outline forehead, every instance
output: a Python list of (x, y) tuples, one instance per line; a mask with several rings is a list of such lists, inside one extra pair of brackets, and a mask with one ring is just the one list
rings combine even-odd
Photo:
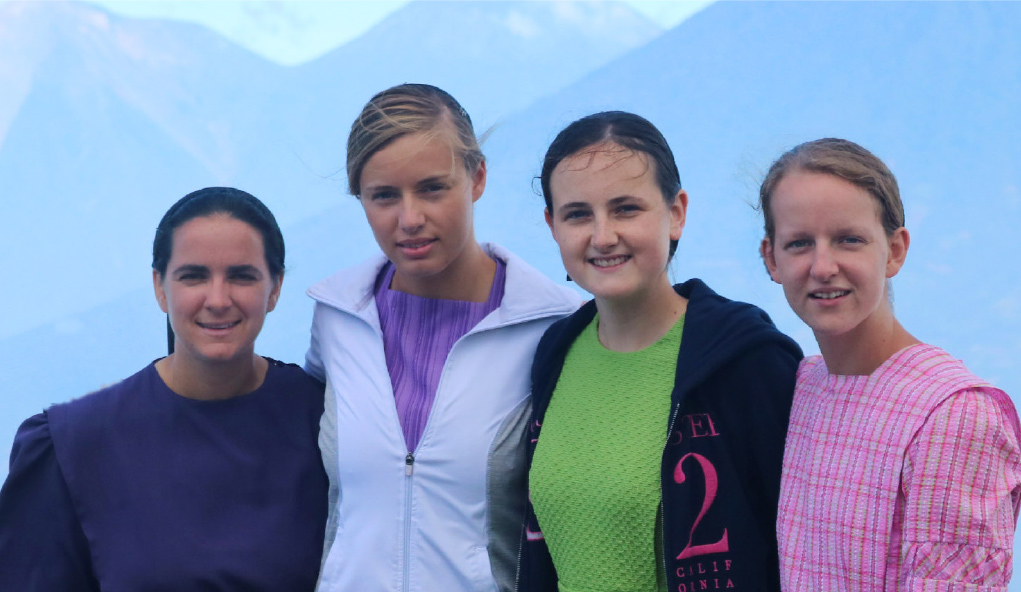
[(435, 129), (401, 136), (371, 156), (366, 162), (361, 174), (362, 184), (400, 179), (409, 175), (413, 177), (423, 175), (450, 174), (454, 168), (456, 153), (452, 133), (445, 125)]
[(881, 229), (881, 207), (877, 199), (865, 189), (834, 175), (800, 170), (796, 170), (784, 176), (774, 189), (770, 206), (777, 228), (812, 225), (844, 225), (865, 226), (874, 224)]
[(557, 164), (551, 175), (550, 182), (554, 200), (573, 199), (579, 195), (610, 194), (617, 194), (647, 187), (656, 188), (654, 165), (645, 153), (629, 149), (612, 142), (605, 142), (588, 147), (565, 158)]
[(223, 213), (193, 218), (182, 224), (174, 230), (171, 247), (170, 267), (185, 264), (198, 264), (211, 265), (221, 261), (232, 265), (243, 264), (257, 265), (264, 262), (264, 245), (259, 231), (247, 223)]

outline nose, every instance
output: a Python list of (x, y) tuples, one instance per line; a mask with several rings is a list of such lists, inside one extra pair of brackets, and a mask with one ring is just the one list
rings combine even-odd
[(402, 199), (399, 222), (402, 230), (406, 232), (413, 232), (418, 230), (424, 225), (425, 219), (424, 213), (419, 202), (412, 197), (406, 197)]
[(230, 293), (230, 284), (223, 278), (215, 278), (209, 284), (209, 290), (206, 296), (205, 307), (214, 311), (224, 311), (232, 306), (232, 301)]
[(607, 249), (615, 246), (618, 240), (618, 236), (612, 221), (604, 217), (597, 216), (594, 223), (592, 238), (592, 243), (595, 248), (602, 249)]
[(815, 249), (813, 256), (811, 270), (811, 274), (814, 279), (821, 281), (829, 280), (838, 273), (838, 265), (831, 249), (825, 246), (823, 246)]

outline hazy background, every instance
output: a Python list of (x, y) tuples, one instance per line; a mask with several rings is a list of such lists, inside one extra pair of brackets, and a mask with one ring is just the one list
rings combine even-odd
[(1016, 398), (1021, 391), (1021, 286), (1017, 229), (1021, 214), (1021, 3), (1007, 2), (694, 2), (26, 2), (0, 1), (0, 459), (6, 459), (17, 424), (31, 414), (129, 375), (165, 352), (164, 317), (153, 300), (149, 265), (152, 236), (160, 216), (176, 199), (201, 186), (233, 185), (257, 195), (273, 209), (286, 233), (288, 270), (280, 306), (270, 316), (256, 349), (286, 362), (303, 359), (312, 307), (303, 293), (310, 284), (377, 251), (357, 201), (345, 193), (344, 148), (349, 124), (372, 93), (406, 81), (437, 83), (462, 101), (480, 132), (494, 128), (484, 148), (491, 178), (477, 209), (478, 237), (505, 245), (560, 282), (564, 273), (532, 183), (545, 148), (562, 126), (595, 110), (626, 109), (646, 116), (663, 130), (675, 152), (690, 202), (686, 229), (672, 270), (676, 281), (699, 276), (725, 295), (759, 304), (810, 353), (818, 351), (809, 332), (788, 309), (780, 288), (769, 281), (756, 254), (762, 224), (752, 207), (762, 174), (773, 158), (800, 141), (833, 135), (854, 139), (888, 162), (900, 182), (913, 241), (906, 266), (894, 281), (898, 317), (917, 337), (943, 347)]

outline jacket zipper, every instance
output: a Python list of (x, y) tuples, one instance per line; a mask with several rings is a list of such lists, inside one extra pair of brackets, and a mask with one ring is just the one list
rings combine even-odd
[[(663, 478), (661, 473), (660, 485), (661, 497), (660, 520), (662, 553), (661, 558), (664, 578), (664, 582), (668, 582), (667, 561), (666, 557), (667, 551), (667, 547), (666, 543), (667, 533), (665, 527), (665, 503), (663, 485)], [(661, 459), (666, 455), (667, 449), (676, 419), (680, 409), (680, 402), (674, 406), (669, 423)]]
[(412, 452), (408, 452), (405, 461), (406, 491), (405, 508), (404, 558), (403, 573), (403, 591), (408, 592), (410, 589), (410, 555), (411, 521), (412, 481), (414, 466), (414, 456)]

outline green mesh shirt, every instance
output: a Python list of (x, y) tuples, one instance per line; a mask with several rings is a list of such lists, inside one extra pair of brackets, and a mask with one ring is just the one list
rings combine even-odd
[(684, 317), (658, 342), (638, 352), (614, 352), (602, 347), (597, 338), (598, 314), (571, 346), (544, 420), (528, 480), (532, 502), (557, 571), (560, 592), (653, 592), (666, 590), (660, 555), (658, 511), (661, 502), (660, 467)]

